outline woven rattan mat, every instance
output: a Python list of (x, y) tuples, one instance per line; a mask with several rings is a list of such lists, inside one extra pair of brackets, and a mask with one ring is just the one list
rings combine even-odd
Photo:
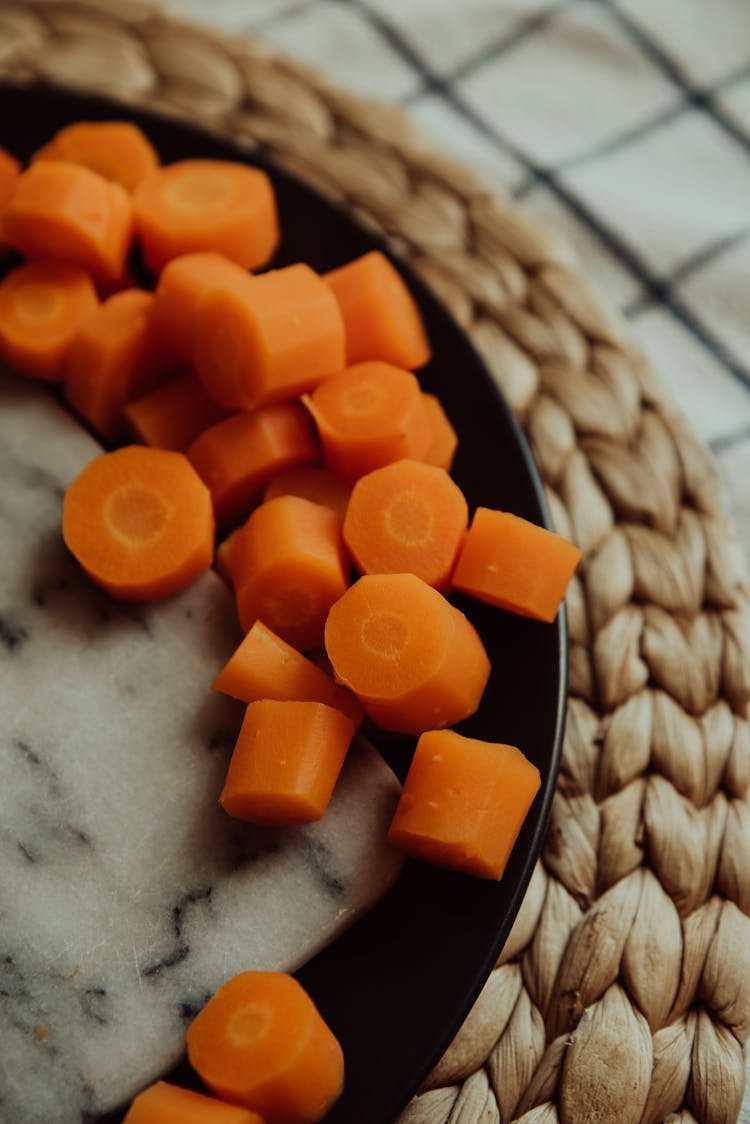
[(569, 595), (571, 693), (563, 765), (546, 844), (511, 938), (468, 1020), (400, 1124), (594, 1121), (737, 1120), (744, 1082), (744, 1045), (750, 1020), (750, 733), (746, 717), (750, 688), (750, 620), (741, 555), (720, 514), (723, 499), (710, 455), (671, 408), (617, 316), (601, 304), (564, 241), (508, 203), (493, 197), (473, 174), (428, 147), (399, 112), (328, 87), (318, 75), (250, 43), (216, 36), (135, 0), (0, 0), (0, 75), (74, 85), (190, 117), (266, 151), (385, 231), (444, 299), (482, 352), (532, 440), (557, 527), (582, 547), (585, 561)]

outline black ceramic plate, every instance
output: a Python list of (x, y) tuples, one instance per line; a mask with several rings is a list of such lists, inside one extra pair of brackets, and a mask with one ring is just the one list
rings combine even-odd
[[(332, 1124), (390, 1124), (449, 1044), (486, 978), (508, 934), (540, 848), (556, 778), (564, 719), (566, 639), (563, 613), (552, 626), (533, 622), (458, 596), (454, 600), (477, 626), (492, 662), (492, 675), (479, 712), (459, 727), (465, 734), (517, 744), (541, 770), (542, 786), (519, 837), (502, 882), (490, 883), (409, 861), (387, 898), (297, 973), (343, 1044), (347, 1070), (346, 1091), (327, 1119)], [(0, 86), (0, 145), (25, 158), (62, 126), (74, 120), (120, 118), (135, 120), (148, 134), (165, 162), (193, 156), (253, 160), (270, 174), (278, 196), (283, 241), (273, 265), (303, 260), (322, 272), (375, 248), (387, 248), (343, 209), (266, 160), (247, 157), (223, 139), (176, 122), (100, 100), (41, 87)], [(397, 262), (422, 310), (435, 357), (419, 375), (424, 387), (440, 397), (460, 438), (453, 474), (473, 508), (480, 505), (509, 510), (543, 525), (550, 524), (539, 478), (522, 433), (476, 352), (441, 304), (409, 269)], [(385, 742), (378, 746), (402, 778), (408, 764), (410, 745)], [(186, 1067), (171, 1077), (191, 1084)]]

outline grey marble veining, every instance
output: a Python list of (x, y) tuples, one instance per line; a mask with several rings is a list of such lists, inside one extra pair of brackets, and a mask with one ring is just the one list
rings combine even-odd
[(230, 596), (213, 572), (175, 599), (149, 607), (117, 605), (90, 584), (61, 544), (60, 513), (64, 486), (99, 449), (49, 394), (1, 374), (0, 379), (0, 1020), (0, 1121), (4, 1124), (71, 1124), (117, 1104), (169, 1067), (182, 1052), (185, 1026), (194, 1012), (226, 977), (247, 967), (294, 968), (383, 893), (398, 869), (398, 859), (383, 839), (397, 796), (397, 782), (375, 752), (363, 745), (352, 751), (325, 820), (304, 829), (260, 829), (231, 820), (216, 803), (243, 708), (209, 691), (213, 676), (240, 639)]

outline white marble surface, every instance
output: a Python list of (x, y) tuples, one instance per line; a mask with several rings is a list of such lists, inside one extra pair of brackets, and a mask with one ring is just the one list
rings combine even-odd
[(382, 893), (394, 875), (399, 861), (383, 839), (398, 791), (394, 777), (373, 750), (353, 751), (324, 821), (301, 830), (259, 829), (227, 818), (216, 803), (242, 707), (211, 692), (209, 684), (239, 638), (229, 593), (212, 572), (172, 601), (148, 607), (120, 607), (93, 588), (64, 549), (60, 536), (60, 505), (65, 484), (98, 449), (48, 394), (2, 375), (0, 381), (0, 878), (0, 1116), (1, 1124), (74, 1124), (125, 1099), (179, 1058), (187, 1020), (224, 978), (246, 967), (294, 968)]

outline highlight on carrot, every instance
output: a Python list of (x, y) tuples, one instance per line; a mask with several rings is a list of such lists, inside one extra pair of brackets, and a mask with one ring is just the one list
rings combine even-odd
[(136, 1096), (124, 1118), (123, 1124), (265, 1124), (262, 1117), (250, 1110), (204, 1094), (176, 1086), (159, 1080)]
[(155, 150), (141, 129), (133, 123), (125, 121), (82, 121), (73, 123), (59, 130), (47, 144), (35, 154), (31, 160), (64, 161), (85, 166), (108, 180), (118, 183), (131, 194), (139, 181), (159, 167), (159, 160)]
[(457, 555), (468, 525), (468, 506), (462, 492), (445, 470), (417, 461), (404, 459), (375, 470), (360, 478), (353, 487), (343, 526), (344, 540), (356, 567), (363, 574), (392, 573), (412, 573), (442, 592), (447, 591)]
[(322, 645), (325, 623), (330, 607), (347, 589), (349, 577), (349, 563), (344, 551), (339, 518), (329, 509), (296, 496), (282, 496), (264, 503), (253, 512), (245, 524), (232, 551), (232, 569), (238, 613), (242, 629), (247, 632), (258, 618), (289, 644), (302, 652)]
[(250, 971), (237, 975), (222, 985), (187, 1029), (187, 1049), (189, 1061), (208, 1088), (223, 1099), (259, 1112), (268, 1124), (317, 1124), (344, 1090), (344, 1057), (339, 1043), (304, 988), (289, 974), (274, 972)]
[(539, 771), (517, 747), (465, 737), (452, 730), (424, 732), (419, 739), (388, 835), (388, 840), (414, 857), (488, 879), (500, 880), (527, 814), (541, 783)]
[(464, 615), (433, 588), (412, 574), (385, 574), (361, 576), (331, 608), (325, 627), (325, 646), (337, 679), (354, 693), (371, 719), (385, 730), (417, 736), (427, 730), (452, 726), (477, 710), (490, 673), (490, 663), (478, 633)]
[(3, 226), (5, 240), (29, 257), (63, 262), (86, 270), (98, 284), (116, 282), (123, 276), (133, 234), (133, 220), (130, 196), (121, 186), (80, 165), (40, 160), (21, 173), (4, 213)]
[(452, 578), (453, 587), (486, 602), (525, 616), (548, 622), (554, 620), (581, 555), (580, 550), (561, 536), (511, 513), (480, 507), (475, 512), (460, 552)]
[(249, 630), (212, 685), (214, 689), (246, 703), (264, 699), (309, 701), (323, 703), (344, 713), (355, 726), (359, 726), (363, 718), (363, 709), (354, 696), (317, 665), (285, 641), (260, 620), (256, 620)]
[(422, 458), (424, 462), (442, 468), (447, 472), (451, 471), (458, 443), (458, 437), (438, 397), (423, 391), (422, 399), (430, 431), (430, 441), (427, 449)]
[(182, 375), (129, 402), (123, 409), (123, 417), (128, 428), (138, 441), (154, 447), (183, 451), (206, 429), (224, 419), (228, 414), (206, 392), (201, 382), (193, 371), (187, 371)]
[(245, 518), (259, 499), (268, 481), (279, 471), (288, 467), (314, 464), (320, 460), (320, 452), (307, 413), (298, 401), (286, 401), (267, 405), (254, 411), (235, 413), (205, 430), (188, 447), (186, 454), (210, 490), (217, 520), (223, 527)]
[(267, 174), (261, 170), (238, 162), (204, 159), (190, 159), (176, 162), (158, 169), (141, 179), (135, 189), (134, 198), (136, 228), (146, 265), (158, 272), (171, 260), (183, 254), (199, 251), (217, 251), (246, 269), (255, 269), (268, 263), (280, 238), (274, 190)]
[(98, 307), (96, 291), (88, 274), (78, 268), (58, 263), (28, 263), (10, 271), (0, 284), (0, 357), (18, 373), (49, 382), (57, 382), (63, 378), (65, 357), (79, 328)]
[(248, 273), (236, 263), (218, 252), (206, 251), (185, 254), (171, 260), (160, 273), (156, 286), (153, 314), (154, 329), (163, 346), (184, 360), (191, 362), (195, 351), (196, 330), (195, 326), (198, 303), (203, 294), (218, 286), (231, 286)]
[(107, 441), (115, 441), (123, 431), (123, 410), (127, 402), (165, 381), (175, 373), (175, 359), (163, 351), (154, 335), (151, 320), (154, 295), (139, 289), (131, 289), (116, 293), (101, 304), (85, 322), (73, 340), (66, 357), (64, 390), (67, 400), (94, 430)]
[(329, 288), (309, 266), (300, 263), (256, 276), (237, 274), (233, 285), (214, 286), (200, 297), (196, 310), (194, 364), (209, 393), (228, 408), (251, 409), (270, 402), (293, 397), (316, 386), (323, 380), (344, 367), (344, 328), (338, 306)]
[(403, 458), (422, 459), (430, 443), (430, 433), (419, 384), (414, 374), (383, 362), (372, 361), (357, 364), (329, 378), (303, 399), (315, 420), (323, 447), (326, 466), (350, 484), (374, 469)]
[(313, 466), (287, 469), (275, 475), (266, 487), (263, 497), (265, 501), (284, 495), (295, 495), (330, 508), (343, 522), (352, 488), (327, 468)]
[(411, 371), (423, 366), (430, 359), (430, 348), (418, 308), (408, 288), (395, 267), (380, 251), (370, 251), (357, 259), (327, 273), (324, 278), (334, 292), (343, 316), (346, 332), (347, 365), (367, 360), (381, 360)]
[(315, 822), (323, 817), (342, 768), (355, 728), (354, 723), (340, 711), (320, 702), (296, 700), (260, 699), (248, 704), (242, 726), (233, 753), (220, 799), (221, 806), (232, 817), (255, 823), (282, 826)]
[(92, 580), (116, 598), (127, 600), (153, 600), (176, 593), (192, 582), (210, 566), (213, 555), (214, 524), (209, 492), (183, 454), (140, 446), (127, 446), (95, 457), (69, 485), (63, 502), (62, 531), (65, 544)]

